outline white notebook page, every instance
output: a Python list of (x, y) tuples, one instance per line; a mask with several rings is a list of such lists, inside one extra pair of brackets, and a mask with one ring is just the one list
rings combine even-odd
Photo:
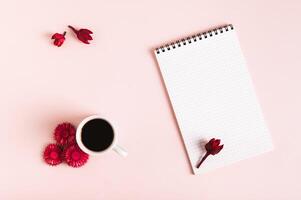
[[(235, 29), (230, 25), (218, 29), (212, 32), (212, 37), (208, 33), (202, 34), (195, 38), (195, 42), (192, 38), (190, 44), (187, 39), (185, 46), (181, 40), (181, 48), (176, 44), (174, 49), (171, 45), (155, 51), (156, 56), (168, 93), (185, 145), (191, 164), (194, 173), (197, 174), (233, 163), (262, 153), (271, 150), (273, 146), (258, 103), (256, 97), (244, 58), (241, 51)], [(209, 156), (198, 170), (196, 166), (200, 159), (205, 153), (203, 146), (205, 142), (212, 138), (219, 138), (224, 146), (223, 150), (218, 154), (214, 156)]]

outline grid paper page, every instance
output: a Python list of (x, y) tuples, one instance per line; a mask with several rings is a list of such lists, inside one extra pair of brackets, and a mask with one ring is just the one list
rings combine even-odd
[[(273, 146), (258, 103), (256, 97), (246, 65), (244, 58), (241, 51), (235, 30), (222, 28), (223, 32), (213, 36), (197, 40), (182, 46), (163, 51), (155, 52), (156, 56), (176, 117), (189, 157), (194, 174), (198, 174), (236, 162), (262, 153), (271, 150)], [(214, 156), (209, 156), (198, 170), (196, 166), (200, 159), (205, 153), (204, 144), (212, 138), (220, 138), (225, 148), (218, 154)]]

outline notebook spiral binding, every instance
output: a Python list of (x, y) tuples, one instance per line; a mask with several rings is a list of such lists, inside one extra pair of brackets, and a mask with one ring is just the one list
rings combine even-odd
[(201, 40), (206, 39), (215, 35), (221, 34), (230, 30), (233, 30), (234, 28), (232, 24), (230, 24), (228, 25), (223, 26), (210, 30), (211, 31), (201, 32), (199, 33), (188, 37), (177, 40), (174, 42), (169, 43), (165, 45), (155, 49), (156, 54), (164, 53), (165, 51), (169, 51), (173, 49), (178, 48), (184, 45), (191, 44), (192, 42), (196, 42), (199, 40)]

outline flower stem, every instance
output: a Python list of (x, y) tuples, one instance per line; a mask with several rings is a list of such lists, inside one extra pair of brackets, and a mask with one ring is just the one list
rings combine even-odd
[(75, 33), (79, 32), (75, 29), (75, 28), (70, 25), (68, 27)]
[(64, 31), (63, 35), (65, 36), (66, 35), (66, 31)]
[(198, 169), (201, 165), (206, 159), (210, 154), (209, 155), (208, 151), (202, 159), (197, 166)]

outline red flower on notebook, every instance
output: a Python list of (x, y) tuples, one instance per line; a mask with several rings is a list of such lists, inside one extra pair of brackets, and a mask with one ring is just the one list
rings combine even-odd
[(197, 167), (198, 169), (205, 160), (206, 160), (209, 155), (215, 155), (219, 153), (223, 148), (224, 145), (220, 145), (220, 139), (217, 139), (213, 138), (205, 145), (206, 153), (200, 162), (198, 163)]

